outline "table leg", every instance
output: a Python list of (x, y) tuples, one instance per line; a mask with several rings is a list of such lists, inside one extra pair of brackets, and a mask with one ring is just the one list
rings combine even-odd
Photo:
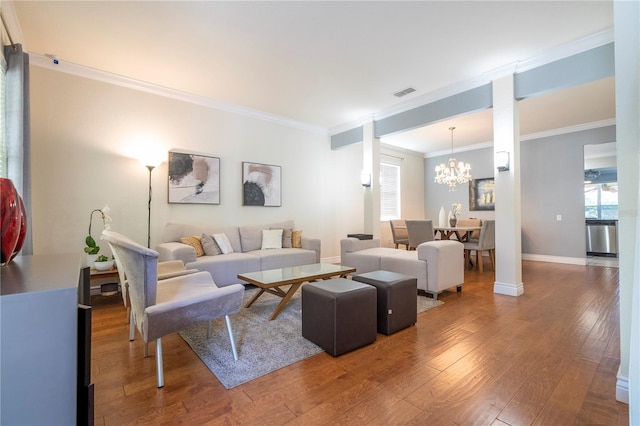
[(259, 292), (257, 292), (245, 306), (245, 308), (247, 308), (251, 306), (265, 291), (265, 289), (261, 288), (260, 288)]
[(284, 308), (285, 306), (295, 293), (302, 284), (302, 283), (291, 284), (291, 286), (268, 320), (274, 320)]

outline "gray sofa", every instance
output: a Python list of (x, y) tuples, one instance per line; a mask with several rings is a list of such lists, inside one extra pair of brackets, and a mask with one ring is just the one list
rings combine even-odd
[(410, 251), (392, 248), (380, 247), (380, 239), (360, 240), (354, 238), (341, 239), (341, 265), (355, 267), (358, 274), (379, 270), (385, 270), (417, 277), (417, 288), (433, 295), (434, 300), (444, 290), (455, 286), (460, 292), (464, 279), (464, 247), (461, 242), (450, 240), (442, 240), (425, 242), (419, 245), (416, 250)]
[[(215, 283), (220, 287), (238, 283), (244, 283), (237, 278), (237, 274), (309, 264), (320, 263), (321, 239), (301, 236), (301, 248), (282, 248), (262, 250), (262, 231), (272, 229), (296, 229), (293, 220), (271, 224), (255, 226), (234, 226), (219, 228), (176, 222), (168, 222), (165, 226), (163, 234), (163, 242), (157, 246), (160, 261), (175, 260), (183, 260), (187, 269), (196, 269), (211, 273)], [(223, 233), (228, 237), (234, 252), (212, 256), (196, 256), (196, 250), (191, 246), (180, 242), (182, 237), (199, 236), (204, 233), (210, 235)]]

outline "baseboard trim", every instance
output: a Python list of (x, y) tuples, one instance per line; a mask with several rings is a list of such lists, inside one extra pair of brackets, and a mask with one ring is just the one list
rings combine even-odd
[(522, 253), (522, 259), (525, 260), (544, 262), (557, 263), (579, 265), (587, 265), (587, 259), (585, 258), (565, 257), (559, 256), (542, 255), (536, 254), (532, 254)]
[(616, 388), (616, 400), (624, 403), (629, 404), (629, 382), (628, 377), (622, 376), (618, 373), (617, 377)]
[(524, 290), (523, 283), (516, 284), (508, 283), (501, 283), (496, 281), (494, 284), (494, 293), (499, 294), (517, 297), (524, 294)]

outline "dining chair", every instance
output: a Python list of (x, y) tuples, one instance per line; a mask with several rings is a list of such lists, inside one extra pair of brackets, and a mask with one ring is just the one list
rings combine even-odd
[(476, 262), (481, 274), (483, 271), (483, 259), (482, 252), (487, 250), (493, 268), (495, 272), (495, 220), (484, 220), (480, 232), (478, 240), (472, 240), (464, 243), (465, 259), (465, 264), (469, 264), (471, 251), (476, 251)]
[[(477, 218), (462, 218), (457, 220), (457, 226), (462, 227), (481, 227), (482, 223), (482, 220)], [(470, 240), (476, 240), (479, 238), (480, 230), (474, 230), (468, 238)]]
[(405, 245), (407, 250), (409, 249), (409, 242), (407, 229), (406, 224), (404, 220), (390, 220), (390, 225), (394, 244), (396, 249), (397, 249), (399, 245)]
[(155, 339), (156, 347), (157, 383), (159, 388), (164, 386), (164, 382), (161, 338), (195, 323), (208, 322), (209, 327), (211, 320), (224, 316), (229, 337), (234, 360), (238, 359), (229, 315), (237, 313), (242, 306), (244, 287), (240, 283), (218, 288), (208, 272), (191, 273), (158, 281), (158, 252), (142, 246), (114, 231), (104, 230), (103, 235), (117, 258), (129, 284), (129, 299), (135, 324), (145, 343), (145, 357), (149, 356), (148, 343)]
[(407, 232), (408, 232), (409, 250), (415, 250), (421, 243), (429, 241), (434, 241), (434, 234), (433, 225), (431, 220), (406, 220)]

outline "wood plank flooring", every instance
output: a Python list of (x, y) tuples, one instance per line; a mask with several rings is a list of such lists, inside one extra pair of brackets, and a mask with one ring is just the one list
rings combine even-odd
[(440, 297), (446, 304), (419, 314), (417, 325), (390, 336), (379, 335), (376, 343), (336, 358), (322, 353), (227, 391), (177, 334), (163, 337), (165, 388), (156, 389), (155, 355), (145, 359), (143, 341), (129, 342), (124, 308), (120, 296), (94, 296), (93, 323), (92, 379), (95, 384), (95, 425), (170, 424), (322, 425), (326, 424), (415, 425), (628, 425), (628, 406), (615, 400), (616, 375), (619, 363), (618, 269), (613, 267), (568, 265), (523, 261), (524, 294), (518, 298), (493, 294), (494, 275), (487, 259), (485, 272), (466, 271), (463, 292), (444, 292)]

